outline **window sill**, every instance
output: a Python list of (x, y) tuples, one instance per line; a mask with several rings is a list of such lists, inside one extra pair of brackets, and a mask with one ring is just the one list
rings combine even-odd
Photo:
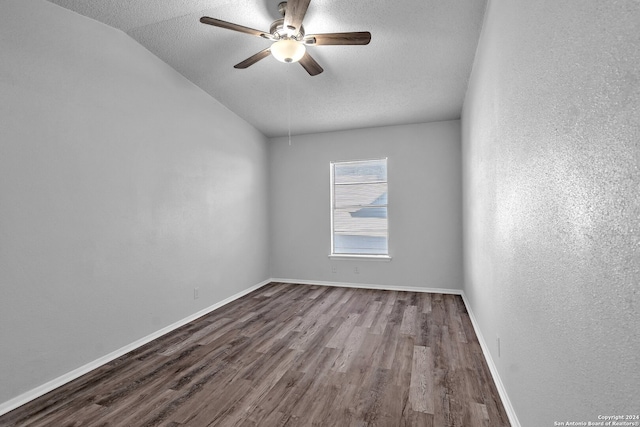
[(361, 255), (357, 254), (330, 254), (328, 258), (335, 260), (352, 260), (356, 259), (361, 260), (387, 261), (391, 261), (391, 256), (387, 255), (369, 255), (365, 254)]

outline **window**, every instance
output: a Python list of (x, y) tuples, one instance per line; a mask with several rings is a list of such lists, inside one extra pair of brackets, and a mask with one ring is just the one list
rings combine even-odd
[(387, 158), (373, 160), (341, 162), (331, 162), (331, 224), (332, 228), (331, 243), (332, 247), (331, 255), (382, 256), (386, 257), (388, 253), (388, 207)]

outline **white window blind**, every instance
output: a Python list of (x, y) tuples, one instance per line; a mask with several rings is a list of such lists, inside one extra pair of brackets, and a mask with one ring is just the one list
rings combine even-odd
[(331, 163), (332, 231), (332, 255), (346, 254), (361, 255), (388, 255), (388, 196), (387, 173), (387, 159), (381, 159), (361, 161), (337, 162)]

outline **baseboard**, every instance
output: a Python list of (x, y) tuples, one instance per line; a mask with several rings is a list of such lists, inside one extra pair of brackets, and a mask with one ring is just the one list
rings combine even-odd
[(462, 290), (450, 289), (391, 286), (355, 283), (333, 282), (306, 280), (300, 280), (277, 278), (272, 278), (271, 282), (277, 282), (297, 284), (345, 287), (384, 290), (392, 290), (414, 292), (422, 292), (461, 295), (472, 323), (475, 332), (486, 360), (495, 384), (512, 427), (521, 427), (520, 423), (517, 417), (500, 377), (496, 366), (492, 358), (491, 354), (482, 334), (477, 321), (472, 311), (466, 296)]
[(168, 333), (197, 319), (239, 298), (264, 286), (272, 281), (269, 279), (242, 291), (176, 322), (119, 349), (59, 377), (1, 404), (0, 405), (0, 416), (5, 414), (51, 391), (97, 368)]
[(454, 289), (392, 286), (369, 284), (288, 279), (280, 278), (272, 278), (262, 282), (195, 313), (98, 359), (5, 402), (0, 405), (0, 415), (3, 415), (81, 376), (180, 327), (272, 282), (298, 284), (385, 290), (438, 293), (460, 295), (463, 299), (482, 350), (512, 427), (521, 427), (498, 372), (470, 305), (463, 291)]
[(507, 394), (506, 390), (502, 382), (497, 369), (483, 335), (464, 292), (463, 291), (462, 297), (474, 329), (495, 384), (512, 427), (522, 427), (517, 417), (514, 409)]
[(283, 279), (285, 278), (272, 278), (271, 281), (284, 283), (326, 286), (356, 288), (382, 290), (390, 290), (412, 292), (440, 293), (447, 294), (462, 295), (462, 291), (457, 289), (437, 288), (412, 287), (402, 286), (392, 286), (372, 284), (341, 282), (335, 282), (311, 280)]

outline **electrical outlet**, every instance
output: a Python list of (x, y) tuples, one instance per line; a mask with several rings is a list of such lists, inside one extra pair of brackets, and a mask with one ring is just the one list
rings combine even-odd
[(357, 267), (354, 267), (354, 274), (359, 274), (359, 267), (355, 266)]
[(336, 274), (337, 272), (337, 267), (333, 266), (335, 267), (332, 267), (332, 270), (331, 270), (333, 274)]
[(500, 338), (498, 335), (496, 340), (497, 342), (497, 352), (499, 358), (501, 355), (501, 351)]
[(193, 293), (194, 299), (199, 299), (199, 289), (197, 286), (195, 289), (194, 287), (194, 291)]

